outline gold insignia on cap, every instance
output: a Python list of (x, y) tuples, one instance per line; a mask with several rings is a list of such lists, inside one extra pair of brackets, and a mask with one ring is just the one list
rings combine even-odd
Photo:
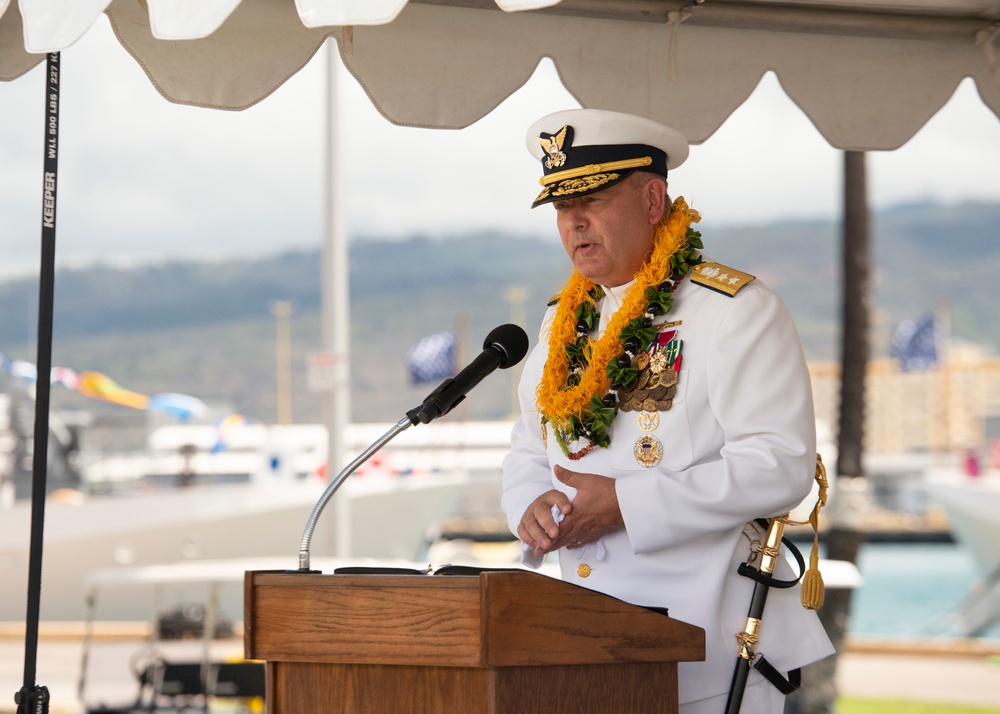
[(584, 578), (588, 577), (592, 573), (592, 568), (588, 564), (584, 563), (578, 566), (577, 571), (579, 577)]
[(545, 187), (536, 198), (534, 202), (536, 204), (549, 196), (550, 191), (550, 187)]
[(602, 174), (613, 171), (617, 171), (647, 167), (652, 164), (652, 158), (648, 156), (640, 158), (586, 165), (576, 168), (548, 174), (539, 179), (540, 184), (545, 186), (575, 178), (584, 177), (596, 174)]
[(619, 178), (621, 174), (613, 173), (602, 173), (565, 181), (552, 190), (552, 196), (565, 196), (592, 190), (609, 182)]
[(718, 263), (702, 263), (695, 267), (690, 274), (692, 282), (730, 296), (735, 296), (741, 288), (755, 280), (754, 276)]
[(562, 151), (569, 127), (565, 125), (556, 135), (543, 135), (538, 137), (539, 143), (548, 155), (545, 161), (546, 168), (550, 169), (560, 167), (564, 165), (567, 159), (566, 154)]

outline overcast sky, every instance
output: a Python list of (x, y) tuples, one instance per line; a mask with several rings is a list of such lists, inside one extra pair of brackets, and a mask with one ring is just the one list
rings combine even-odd
[[(322, 240), (325, 50), (263, 103), (236, 114), (174, 105), (157, 94), (137, 64), (115, 40), (103, 16), (77, 44), (63, 52), (57, 257), (63, 265), (101, 260), (123, 262), (268, 253), (291, 247), (318, 247)], [(354, 80), (343, 71), (339, 85), (344, 179), (344, 214), (348, 236), (436, 236), (491, 229), (554, 237), (552, 210), (527, 208), (537, 192), (538, 167), (524, 147), (524, 129), (544, 113), (575, 106), (546, 60), (528, 84), (477, 125), (458, 132), (399, 128), (382, 119)], [(837, 217), (840, 209), (841, 160), (768, 74), (751, 98), (704, 145), (692, 147), (690, 160), (671, 174), (671, 193), (686, 196), (705, 216), (702, 227), (796, 217)], [(909, 143), (893, 153), (870, 153), (870, 197), (874, 208), (929, 198), (949, 203), (972, 199), (1000, 200), (1000, 121), (981, 102), (971, 80), (965, 80), (947, 106)], [(40, 226), (45, 62), (18, 80), (0, 84), (0, 275), (37, 271)]]

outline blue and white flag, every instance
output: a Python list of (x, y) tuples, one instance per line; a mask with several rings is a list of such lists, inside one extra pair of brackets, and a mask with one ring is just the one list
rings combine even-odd
[(939, 362), (939, 353), (935, 320), (933, 314), (929, 314), (916, 320), (904, 320), (897, 325), (891, 337), (889, 349), (890, 356), (896, 360), (901, 371), (908, 372), (925, 370), (933, 367)]
[(442, 332), (423, 338), (411, 346), (407, 354), (407, 361), (410, 373), (411, 383), (415, 385), (446, 379), (452, 376), (455, 371), (456, 347), (456, 335), (449, 332)]

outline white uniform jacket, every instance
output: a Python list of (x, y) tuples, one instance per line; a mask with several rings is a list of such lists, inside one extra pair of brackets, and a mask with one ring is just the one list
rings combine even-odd
[[(643, 434), (635, 412), (620, 412), (613, 425), (611, 448), (597, 448), (576, 462), (563, 455), (549, 427), (546, 449), (536, 403), (536, 391), (547, 355), (549, 325), (556, 308), (548, 310), (537, 344), (527, 359), (518, 391), (522, 414), (512, 431), (512, 450), (504, 460), (502, 505), (513, 533), (530, 502), (552, 488), (562, 489), (572, 499), (575, 491), (554, 478), (552, 465), (614, 478), (625, 528), (581, 549), (559, 551), (562, 579), (639, 605), (667, 607), (671, 616), (706, 630), (706, 662), (679, 665), (679, 700), (686, 703), (727, 692), (737, 656), (736, 634), (743, 631), (754, 582), (735, 571), (750, 551), (744, 528), (749, 520), (788, 512), (809, 494), (815, 471), (815, 422), (809, 375), (793, 321), (781, 301), (758, 280), (746, 285), (733, 298), (685, 280), (675, 291), (672, 310), (656, 322), (677, 322), (676, 337), (682, 341), (682, 361), (672, 407), (659, 413), (659, 425), (651, 433), (662, 445), (662, 459), (653, 467), (643, 467), (632, 451)], [(783, 672), (830, 655), (834, 651), (815, 613), (801, 607), (799, 587), (770, 590), (756, 650)], [(630, 285), (605, 290), (598, 333), (602, 333)], [(792, 577), (792, 569), (781, 558), (776, 576)], [(582, 562), (591, 567), (586, 578), (577, 573)], [(759, 681), (760, 674), (753, 670), (750, 682)]]

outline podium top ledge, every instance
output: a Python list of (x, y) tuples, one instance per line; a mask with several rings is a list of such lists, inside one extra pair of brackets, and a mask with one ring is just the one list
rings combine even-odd
[(704, 631), (698, 627), (588, 589), (524, 570), (505, 570), (466, 575), (315, 574), (292, 571), (248, 571), (245, 580), (245, 656), (268, 660), (368, 664), (399, 664), (474, 667), (692, 661), (704, 659)]

